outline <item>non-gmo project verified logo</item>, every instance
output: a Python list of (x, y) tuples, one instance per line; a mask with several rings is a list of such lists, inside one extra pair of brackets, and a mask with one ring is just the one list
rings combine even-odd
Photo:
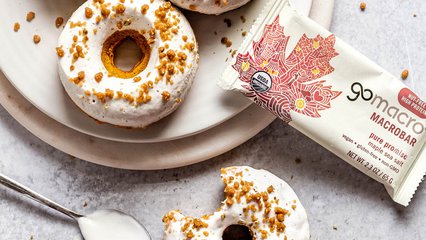
[(251, 86), (253, 90), (259, 93), (261, 93), (266, 92), (270, 90), (272, 85), (272, 77), (266, 72), (262, 71), (258, 71), (252, 76), (251, 81)]

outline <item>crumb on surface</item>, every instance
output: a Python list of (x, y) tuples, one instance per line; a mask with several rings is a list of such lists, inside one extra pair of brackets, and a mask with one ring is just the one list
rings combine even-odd
[(33, 37), (33, 41), (36, 45), (37, 44), (41, 41), (41, 37), (39, 35), (35, 34)]
[(366, 7), (366, 3), (364, 2), (362, 2), (361, 1), (360, 6), (361, 11), (365, 11)]
[(20, 29), (20, 23), (16, 22), (14, 24), (14, 29), (13, 27), (14, 31), (14, 32), (18, 32)]
[(402, 71), (401, 76), (402, 79), (405, 80), (408, 78), (409, 74), (409, 70), (407, 69), (406, 69)]
[(55, 25), (58, 29), (64, 22), (64, 21), (63, 17), (57, 17), (55, 21)]
[(30, 12), (27, 13), (26, 17), (26, 21), (31, 22), (35, 17), (35, 12), (30, 11)]
[(232, 41), (230, 41), (227, 37), (223, 37), (221, 40), (221, 43), (225, 45), (227, 46), (225, 47), (229, 47), (228, 48), (232, 46)]

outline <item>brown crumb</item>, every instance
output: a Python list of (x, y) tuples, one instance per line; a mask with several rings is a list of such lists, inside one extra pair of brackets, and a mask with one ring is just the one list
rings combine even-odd
[(57, 29), (58, 28), (64, 23), (64, 18), (62, 17), (57, 17), (55, 21), (55, 25)]
[(224, 21), (226, 24), (228, 28), (232, 27), (232, 21), (230, 19), (226, 18), (225, 17)]
[(31, 22), (35, 17), (35, 12), (31, 12), (33, 11), (29, 12), (28, 12), (26, 16), (26, 20), (29, 22)]
[(58, 47), (56, 48), (57, 56), (61, 58), (64, 56), (64, 49), (63, 51), (62, 47)]
[(299, 158), (296, 158), (295, 160), (296, 164), (299, 164), (303, 161)]
[(225, 47), (229, 47), (228, 48), (232, 46), (232, 41), (230, 41), (227, 37), (223, 37), (221, 40), (221, 43), (225, 45), (227, 46)]
[(240, 18), (243, 23), (247, 22), (246, 21), (246, 18), (243, 16), (240, 17)]
[(409, 74), (409, 70), (407, 69), (406, 69), (402, 71), (401, 76), (402, 79), (405, 80), (408, 78)]
[(33, 37), (33, 41), (36, 45), (37, 44), (41, 41), (41, 37), (39, 35), (35, 34)]
[(338, 230), (337, 226), (333, 225), (333, 230), (337, 231)]
[(86, 18), (90, 19), (93, 15), (93, 10), (91, 8), (87, 7), (85, 9), (85, 14)]
[(362, 2), (361, 1), (360, 6), (361, 11), (365, 11), (366, 7), (366, 3), (364, 2)]
[(87, 207), (88, 205), (89, 204), (85, 201), (84, 200), (83, 207)]
[(29, 239), (30, 240), (34, 240), (34, 236), (32, 234)]
[(413, 14), (413, 17), (417, 17), (417, 14)]
[(247, 32), (245, 31), (243, 32), (242, 33), (243, 38), (244, 37), (247, 36)]
[(14, 32), (18, 32), (20, 28), (20, 24), (17, 22), (14, 23), (14, 29), (13, 27), (14, 31)]

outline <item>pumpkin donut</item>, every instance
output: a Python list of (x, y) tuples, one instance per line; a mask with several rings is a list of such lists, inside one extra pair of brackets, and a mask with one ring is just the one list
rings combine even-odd
[[(57, 51), (59, 58), (59, 70), (60, 78), (66, 91), (77, 106), (90, 116), (99, 121), (125, 127), (141, 128), (159, 120), (173, 112), (181, 104), (192, 84), (198, 65), (198, 46), (192, 29), (186, 18), (168, 2), (161, 0), (89, 0), (76, 10), (67, 23), (60, 36)], [(141, 58), (131, 70), (122, 70), (114, 64), (115, 51), (125, 39), (130, 39), (140, 48)]]
[(183, 215), (178, 211), (171, 211), (162, 219), (165, 224), (164, 240), (206, 239), (211, 240), (241, 239), (296, 240), (305, 240), (309, 239), (309, 226), (306, 212), (296, 195), (288, 184), (276, 176), (265, 170), (258, 170), (248, 167), (231, 167), (222, 169), (221, 174), (222, 179), (225, 185), (225, 200), (220, 207), (215, 213), (198, 218), (187, 217)]
[(185, 9), (202, 13), (206, 14), (217, 15), (236, 9), (248, 3), (251, 0), (169, 0), (176, 5), (180, 7)]

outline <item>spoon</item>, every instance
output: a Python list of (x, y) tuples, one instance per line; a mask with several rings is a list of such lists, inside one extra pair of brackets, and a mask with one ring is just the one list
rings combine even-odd
[(0, 184), (1, 184), (22, 194), (40, 203), (60, 212), (77, 221), (81, 232), (85, 240), (152, 240), (149, 234), (142, 224), (141, 224), (133, 217), (120, 211), (111, 209), (94, 211), (95, 212), (86, 216), (75, 212), (64, 207), (31, 190), (17, 182), (7, 177), (0, 173)]

